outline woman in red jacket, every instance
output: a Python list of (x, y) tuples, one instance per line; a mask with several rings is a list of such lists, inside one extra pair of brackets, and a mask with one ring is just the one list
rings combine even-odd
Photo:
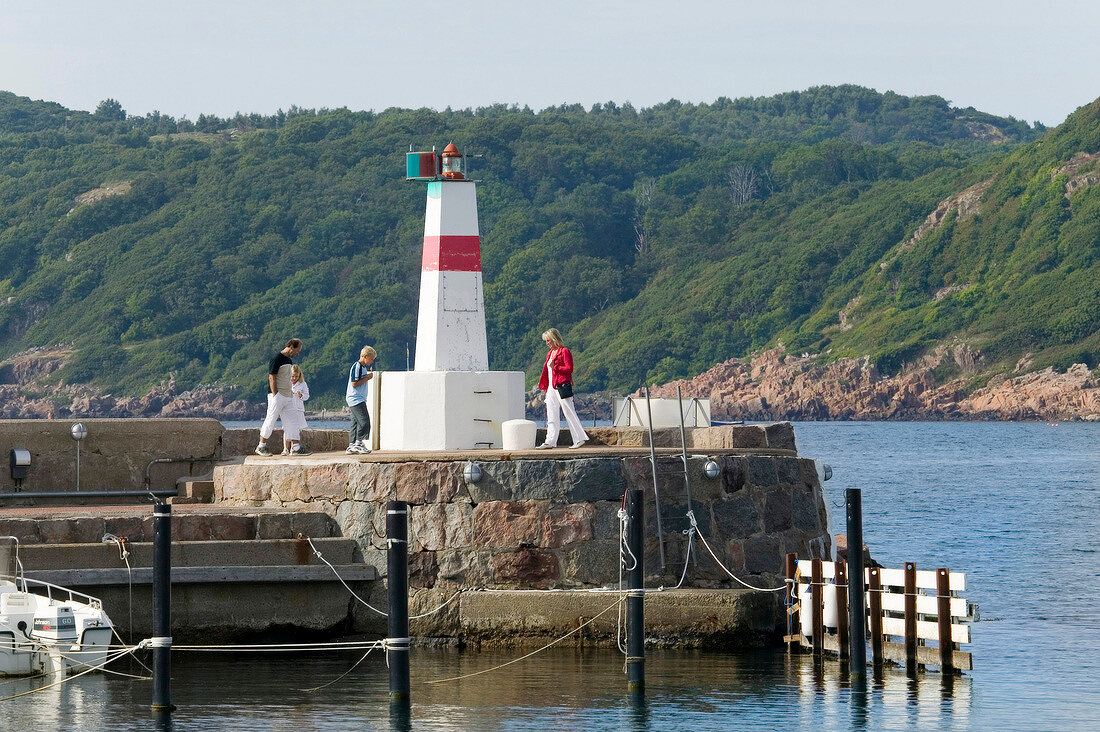
[(573, 359), (558, 330), (552, 327), (541, 335), (549, 350), (539, 383), (538, 388), (546, 390), (547, 429), (545, 442), (537, 447), (541, 449), (556, 447), (560, 428), (560, 412), (564, 412), (573, 442), (571, 448), (579, 448), (589, 439), (582, 426), (574, 405), (572, 383)]

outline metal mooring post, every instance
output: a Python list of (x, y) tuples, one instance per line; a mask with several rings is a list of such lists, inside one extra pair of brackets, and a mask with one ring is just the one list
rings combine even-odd
[(386, 518), (388, 568), (388, 637), (386, 641), (386, 651), (389, 670), (389, 698), (392, 711), (399, 712), (408, 709), (410, 703), (409, 636), (408, 601), (408, 558), (407, 554), (408, 514), (407, 503), (403, 501), (388, 501)]
[(626, 499), (627, 523), (626, 539), (630, 555), (628, 559), (633, 564), (628, 569), (628, 590), (626, 615), (627, 619), (627, 660), (628, 690), (637, 693), (644, 692), (645, 680), (644, 636), (644, 565), (643, 558), (644, 494), (642, 490), (632, 488), (627, 490)]
[(850, 610), (848, 614), (849, 628), (848, 638), (849, 644), (850, 675), (860, 677), (866, 677), (866, 610), (864, 584), (863, 540), (861, 495), (861, 489), (849, 487), (846, 492), (847, 526), (847, 540), (848, 598)]
[(171, 506), (165, 502), (154, 503), (153, 529), (153, 580), (152, 585), (153, 607), (152, 666), (152, 708), (154, 712), (167, 713), (174, 709), (170, 699), (171, 621), (170, 613), (171, 597)]

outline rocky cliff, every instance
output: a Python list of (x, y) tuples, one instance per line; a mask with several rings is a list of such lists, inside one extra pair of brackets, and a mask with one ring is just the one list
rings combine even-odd
[(140, 397), (130, 396), (116, 397), (95, 386), (83, 384), (66, 384), (58, 373), (72, 355), (72, 349), (63, 345), (32, 349), (18, 354), (0, 363), (0, 418), (13, 419), (84, 417), (206, 417), (241, 420), (260, 419), (264, 416), (264, 406), (234, 399), (235, 387), (219, 385), (201, 386), (181, 392), (171, 377)]
[[(717, 419), (875, 420), (968, 419), (991, 420), (1079, 420), (1100, 421), (1100, 379), (1083, 364), (1075, 364), (1063, 373), (1050, 369), (994, 377), (979, 389), (967, 389), (982, 366), (983, 355), (964, 346), (942, 347), (894, 376), (885, 376), (866, 358), (841, 358), (825, 363), (820, 355), (788, 355), (780, 347), (764, 352), (750, 360), (730, 359), (692, 379), (673, 382), (650, 389), (653, 397), (675, 397), (678, 385), (684, 395), (711, 399), (712, 416)], [(938, 384), (937, 372), (963, 374)], [(1021, 373), (1027, 366), (1026, 358), (1016, 369)]]
[[(963, 345), (941, 348), (893, 376), (884, 375), (866, 358), (842, 358), (826, 362), (820, 354), (794, 356), (777, 347), (748, 360), (730, 359), (693, 378), (657, 386), (650, 391), (653, 397), (674, 397), (678, 385), (685, 397), (711, 398), (713, 418), (757, 420), (904, 420), (939, 419), (1100, 421), (1100, 378), (1084, 364), (1075, 364), (1064, 372), (1047, 369), (1026, 373), (1029, 361), (1022, 359), (1014, 373), (995, 376), (978, 389), (969, 388), (985, 365), (982, 353)], [(265, 405), (235, 399), (233, 386), (212, 385), (181, 391), (171, 377), (141, 397), (116, 397), (92, 385), (64, 383), (57, 373), (71, 355), (71, 349), (59, 346), (28, 350), (0, 363), (0, 418), (129, 417), (208, 417), (233, 420), (262, 420)], [(609, 398), (603, 394), (577, 394), (577, 408), (583, 420), (610, 418)], [(536, 390), (527, 394), (527, 415), (533, 419), (544, 419), (542, 394)], [(944, 381), (936, 375), (945, 371), (962, 375)]]

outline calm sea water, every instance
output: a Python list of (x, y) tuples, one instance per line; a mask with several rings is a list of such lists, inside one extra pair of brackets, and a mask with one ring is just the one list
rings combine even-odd
[[(984, 423), (807, 423), (796, 425), (800, 453), (832, 464), (835, 478), (825, 484), (834, 531), (843, 531), (843, 489), (862, 487), (866, 538), (876, 559), (890, 567), (912, 560), (921, 568), (948, 567), (968, 574), (967, 598), (980, 604), (982, 620), (973, 627), (975, 670), (948, 680), (933, 672), (911, 679), (893, 670), (864, 689), (852, 688), (836, 662), (772, 653), (653, 652), (647, 659), (647, 696), (641, 704), (627, 698), (621, 656), (610, 650), (553, 649), (497, 672), (434, 686), (424, 682), (490, 668), (521, 654), (513, 651), (473, 652), (416, 648), (412, 655), (412, 730), (689, 730), (811, 728), (817, 730), (872, 729), (1094, 729), (1100, 726), (1100, 426)], [(326, 730), (403, 728), (388, 716), (385, 661), (375, 653), (340, 681), (316, 693), (304, 690), (335, 680), (355, 663), (359, 654), (312, 657), (211, 656), (176, 653), (173, 659), (173, 728), (183, 730)], [(97, 674), (0, 704), (0, 729), (158, 729), (149, 714), (150, 683)], [(36, 688), (33, 681), (0, 685), (0, 697)]]

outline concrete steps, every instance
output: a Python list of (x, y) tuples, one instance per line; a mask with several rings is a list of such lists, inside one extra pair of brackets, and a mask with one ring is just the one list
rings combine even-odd
[[(205, 541), (173, 542), (170, 553), (173, 568), (207, 566), (226, 566), (325, 565), (314, 555), (308, 541), (291, 539), (243, 541)], [(66, 569), (75, 567), (92, 568), (107, 568), (124, 567), (118, 545), (114, 542), (93, 544), (56, 544), (23, 546), (20, 550), (20, 557), (26, 571)], [(353, 562), (356, 545), (355, 540), (342, 538), (315, 538), (312, 542), (328, 561), (334, 564), (348, 564)], [(135, 568), (152, 566), (152, 542), (128, 543), (130, 565)]]
[[(293, 633), (304, 631), (332, 634), (348, 632), (353, 625), (353, 600), (340, 578), (368, 596), (377, 585), (378, 569), (364, 563), (356, 540), (340, 536), (340, 528), (330, 516), (319, 511), (297, 513), (278, 509), (182, 505), (172, 511), (171, 575), (173, 636), (184, 642), (248, 637), (257, 633)], [(125, 638), (141, 638), (152, 634), (152, 509), (148, 506), (0, 509), (0, 534), (19, 537), (19, 555), (27, 578), (98, 596)], [(127, 540), (129, 568), (121, 556), (119, 544), (102, 538), (108, 533)], [(331, 567), (315, 555), (306, 538), (310, 539)]]
[[(11, 535), (17, 537), (22, 547), (40, 544), (101, 544), (104, 534), (111, 534), (135, 543), (153, 541), (152, 508), (147, 506), (88, 506), (77, 508), (24, 508), (0, 510), (0, 536)], [(182, 505), (172, 511), (172, 542), (239, 541), (293, 539), (300, 535), (314, 539), (341, 536), (341, 529), (332, 517), (321, 511), (296, 511), (273, 508), (259, 508)]]
[(185, 477), (178, 479), (176, 483), (178, 491), (178, 495), (168, 500), (173, 505), (195, 504), (202, 503), (213, 503), (214, 497), (214, 484), (212, 472), (203, 476)]
[[(356, 541), (339, 537), (339, 526), (323, 512), (285, 513), (260, 510), (209, 509), (173, 512), (171, 558), (174, 583), (229, 582), (298, 582), (337, 581), (331, 569), (316, 557), (307, 539), (312, 539), (316, 547), (345, 580), (367, 581), (377, 579), (377, 570), (358, 561)], [(20, 539), (20, 558), (27, 576), (55, 584), (80, 587), (152, 582), (152, 517), (148, 507), (97, 507), (90, 517), (88, 508), (70, 510), (78, 515), (50, 513), (44, 515), (0, 516), (0, 535), (11, 534)], [(103, 540), (106, 534), (127, 540), (130, 569), (125, 566), (117, 542)]]
[[(339, 581), (332, 569), (317, 558), (306, 540), (206, 541), (173, 543), (171, 552), (173, 584), (271, 582), (328, 582)], [(126, 567), (116, 543), (104, 544), (59, 544), (26, 546), (19, 552), (27, 577), (64, 586), (91, 586), (149, 584), (152, 580), (152, 543), (128, 544), (130, 568)], [(356, 547), (355, 540), (340, 538), (314, 539), (314, 545), (345, 581), (370, 581), (378, 578), (375, 568), (355, 561)]]

